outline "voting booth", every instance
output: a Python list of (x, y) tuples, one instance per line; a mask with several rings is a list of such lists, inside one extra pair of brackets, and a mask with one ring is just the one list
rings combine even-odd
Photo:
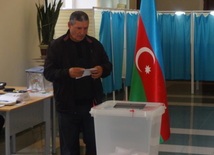
[(97, 153), (99, 155), (158, 155), (159, 144), (160, 138), (160, 128), (162, 115), (165, 110), (165, 106), (161, 103), (136, 102), (114, 101), (107, 101), (97, 106), (92, 108), (90, 112), (94, 118), (96, 139)]

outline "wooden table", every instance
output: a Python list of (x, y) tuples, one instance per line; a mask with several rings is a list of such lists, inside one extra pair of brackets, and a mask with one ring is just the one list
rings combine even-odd
[[(21, 104), (17, 104), (12, 106), (6, 106), (0, 107), (0, 114), (4, 115), (5, 117), (5, 154), (7, 155), (11, 155), (11, 153), (16, 153), (16, 134), (27, 129), (44, 122), (45, 124), (45, 155), (51, 154), (51, 152), (50, 143), (52, 139), (52, 147), (53, 145), (52, 151), (55, 152), (55, 122), (55, 111), (52, 92), (51, 94), (43, 95), (39, 96), (31, 95), (30, 99)], [(23, 87), (12, 87), (20, 90), (24, 90), (27, 88)]]

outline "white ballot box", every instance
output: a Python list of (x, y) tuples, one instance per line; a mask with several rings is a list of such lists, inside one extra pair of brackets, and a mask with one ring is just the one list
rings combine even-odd
[(99, 155), (158, 155), (158, 150), (160, 138), (160, 131), (161, 117), (165, 110), (165, 107), (163, 103), (134, 102), (116, 101), (107, 101), (97, 106), (92, 108), (90, 112), (94, 118), (96, 139), (97, 153)]

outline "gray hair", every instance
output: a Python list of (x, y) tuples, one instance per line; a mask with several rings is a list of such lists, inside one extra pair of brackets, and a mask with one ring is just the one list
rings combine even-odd
[(76, 20), (79, 21), (89, 21), (89, 17), (88, 16), (85, 12), (81, 11), (76, 11), (74, 12), (70, 15), (70, 16), (69, 20), (72, 25), (74, 25)]

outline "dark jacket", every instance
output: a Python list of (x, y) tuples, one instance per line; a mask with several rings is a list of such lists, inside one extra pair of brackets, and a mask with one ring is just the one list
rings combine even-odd
[[(54, 95), (57, 107), (56, 107), (58, 111), (74, 111), (76, 103), (75, 102), (75, 91), (74, 87), (77, 79), (69, 77), (69, 68), (73, 67), (77, 67), (76, 56), (75, 57), (76, 50), (73, 46), (69, 36), (70, 32), (68, 30), (67, 34), (66, 34), (55, 40), (50, 44), (48, 50), (44, 68), (44, 75), (47, 80), (52, 82), (54, 90)], [(110, 63), (105, 51), (101, 43), (96, 39), (87, 35), (84, 40), (84, 44), (89, 51), (90, 49), (90, 63), (92, 68), (98, 65), (102, 66), (103, 70), (102, 78), (108, 76), (111, 72), (112, 68), (112, 64)], [(93, 80), (93, 84), (94, 98), (96, 101), (95, 103), (99, 104), (102, 101), (103, 91), (101, 80), (100, 78)]]

